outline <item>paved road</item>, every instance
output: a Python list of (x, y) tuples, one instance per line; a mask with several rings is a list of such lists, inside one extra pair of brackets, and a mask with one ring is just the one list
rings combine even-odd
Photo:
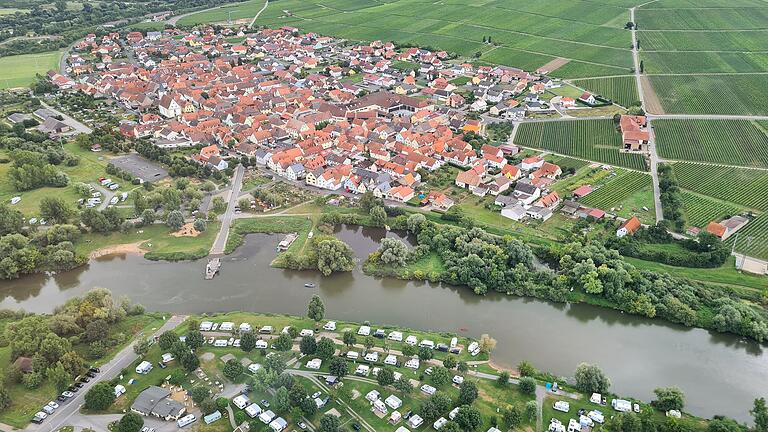
[(77, 133), (82, 133), (89, 134), (94, 131), (89, 127), (68, 115), (48, 105), (45, 101), (41, 100), (41, 105), (45, 108), (62, 117), (63, 119), (62, 121), (73, 129)]
[[(329, 395), (331, 391), (327, 386), (324, 381), (318, 378), (318, 376), (324, 376), (328, 374), (312, 372), (293, 369), (289, 369), (286, 371), (293, 375), (301, 376), (310, 380), (318, 387)], [(365, 419), (358, 414), (345, 402), (337, 398), (335, 401), (351, 416), (366, 430), (370, 432), (376, 432), (376, 429), (366, 422)]]
[[(34, 431), (58, 431), (61, 427), (77, 423), (88, 423), (91, 419), (84, 419), (79, 410), (84, 402), (84, 396), (90, 388), (100, 381), (108, 381), (118, 376), (123, 369), (131, 365), (138, 357), (134, 352), (132, 344), (128, 344), (124, 349), (117, 353), (113, 359), (100, 367), (101, 371), (96, 378), (92, 380), (76, 393), (74, 397), (65, 402), (56, 412), (48, 417), (43, 424), (39, 425), (32, 424), (25, 430)], [(173, 329), (183, 322), (188, 317), (184, 316), (172, 316), (151, 336), (158, 336), (164, 332)]]
[(116, 192), (103, 187), (98, 183), (92, 183), (91, 185), (97, 190), (102, 193), (102, 203), (98, 206), (98, 210), (102, 210), (106, 209), (109, 204), (111, 199), (116, 195)]
[(232, 222), (234, 215), (234, 211), (242, 186), (242, 182), (245, 170), (243, 166), (239, 164), (235, 169), (232, 181), (228, 204), (225, 212), (221, 217), (221, 226), (218, 234), (210, 251), (210, 255), (215, 256), (223, 256)]
[(181, 19), (192, 15), (218, 9), (222, 7), (223, 6), (217, 6), (211, 8), (199, 10), (171, 17), (166, 20), (165, 23), (171, 25), (176, 26), (177, 22)]

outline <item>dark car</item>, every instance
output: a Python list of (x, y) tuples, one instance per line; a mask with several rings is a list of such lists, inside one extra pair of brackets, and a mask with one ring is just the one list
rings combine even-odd
[(437, 350), (442, 352), (446, 352), (449, 350), (449, 346), (448, 345), (443, 343), (439, 343), (436, 347)]
[(413, 411), (411, 410), (409, 410), (404, 416), (404, 418), (407, 420), (408, 419), (413, 415)]
[(380, 329), (379, 329), (375, 331), (374, 336), (374, 337), (378, 338), (382, 338), (382, 339), (386, 337), (386, 334), (384, 330)]
[(452, 347), (454, 348), (450, 348), (449, 352), (455, 354), (459, 354), (461, 351), (461, 349), (457, 347)]
[(73, 386), (68, 387), (68, 389), (67, 390), (73, 393), (77, 392), (79, 389), (79, 387), (77, 387), (73, 385)]
[(96, 374), (92, 372), (88, 371), (85, 375), (90, 378), (95, 378), (96, 376)]
[(83, 387), (84, 385), (84, 383), (80, 382), (74, 383), (74, 387), (79, 389)]
[(94, 373), (99, 373), (100, 371), (100, 369), (96, 367), (91, 367), (90, 369), (89, 367), (89, 372), (93, 373), (96, 374)]
[(355, 431), (360, 431), (361, 429), (361, 425), (358, 423), (354, 423), (353, 422), (352, 427)]
[(59, 395), (56, 399), (60, 402), (64, 402), (68, 399), (67, 398), (61, 395)]
[(41, 424), (43, 421), (43, 419), (37, 416), (36, 416), (32, 418), (31, 422), (37, 424)]
[(165, 369), (167, 367), (166, 364), (161, 361), (158, 361), (158, 365), (161, 369)]
[(261, 404), (265, 407), (268, 408), (270, 407), (270, 403), (266, 400), (261, 400)]
[(81, 377), (79, 381), (82, 383), (88, 383), (90, 380), (90, 378), (86, 376), (82, 376), (84, 377)]

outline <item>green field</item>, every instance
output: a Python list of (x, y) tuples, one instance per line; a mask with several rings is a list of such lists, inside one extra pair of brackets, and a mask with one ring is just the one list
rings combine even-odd
[[(698, 4), (687, 7), (669, 8), (658, 8), (656, 4), (652, 3), (647, 6), (636, 11), (636, 21), (640, 24), (640, 28), (646, 30), (738, 30), (765, 29), (768, 21), (768, 7), (764, 2), (756, 5), (732, 6), (730, 2), (722, 1), (714, 1), (715, 7), (708, 7)], [(721, 7), (727, 5), (732, 7)]]
[[(436, 48), (470, 57), (480, 52), (482, 60), (533, 70), (559, 57), (569, 59), (570, 63), (552, 74), (571, 78), (593, 76), (627, 74), (632, 65), (629, 48), (631, 36), (623, 27), (628, 17), (627, 4), (597, 6), (586, 0), (539, 2), (511, 2), (500, 0), (467, 3), (457, 0), (442, 0), (437, 8), (432, 0), (394, 0), (373, 2), (364, 0), (332, 0), (315, 3), (302, 0), (282, 0), (270, 4), (257, 21), (257, 25), (275, 28), (288, 25), (311, 31), (352, 40), (387, 40)], [(230, 9), (234, 20), (252, 18), (263, 5), (262, 1), (251, 0), (212, 11), (203, 12), (181, 19), (180, 25), (226, 21)], [(493, 46), (483, 43), (483, 38), (492, 37)]]
[(593, 161), (640, 170), (646, 170), (643, 157), (637, 154), (627, 154), (619, 151), (622, 145), (621, 135), (614, 129), (613, 120), (584, 120), (574, 121), (522, 123), (515, 137), (515, 143), (524, 146), (549, 150), (560, 154), (577, 157)]
[(768, 71), (768, 54), (764, 51), (759, 53), (753, 52), (742, 53), (738, 52), (698, 52), (694, 51), (682, 52), (647, 52), (642, 53), (645, 74), (677, 74), (700, 73), (751, 73)]
[(652, 51), (708, 51), (706, 50), (740, 52), (765, 51), (765, 41), (768, 36), (768, 30), (760, 31), (739, 31), (717, 32), (685, 31), (668, 32), (651, 30), (645, 31), (641, 30), (639, 36), (643, 50), (647, 52)]
[(749, 208), (763, 210), (768, 210), (768, 171), (762, 170), (707, 165), (690, 163), (674, 163), (673, 168), (681, 188), (686, 189), (708, 196)]
[(35, 79), (36, 74), (43, 74), (52, 69), (58, 69), (59, 60), (61, 56), (61, 51), (54, 51), (45, 53), (20, 55), (4, 57), (0, 57), (0, 89), (6, 88), (25, 87), (32, 83)]
[(768, 79), (768, 74), (760, 75), (731, 75), (659, 76), (650, 75), (651, 83), (655, 92), (662, 104), (666, 113), (749, 115), (763, 115), (768, 113), (768, 100), (765, 96), (765, 84)]
[(768, 122), (759, 123), (747, 120), (657, 120), (653, 122), (658, 151), (661, 157), (669, 159), (708, 162), (743, 166), (768, 167)]
[(5, 15), (9, 15), (14, 14), (18, 12), (25, 13), (30, 11), (27, 9), (7, 8), (0, 8), (0, 16)]
[(768, 212), (751, 221), (743, 228), (738, 231), (732, 238), (736, 243), (734, 249), (738, 252), (754, 257), (762, 259), (768, 259)]
[[(621, 217), (637, 216), (645, 223), (655, 223), (653, 194), (650, 175), (632, 171), (628, 171), (620, 174), (580, 200), (582, 204), (615, 213)], [(644, 211), (643, 207), (649, 209)]]
[(729, 216), (737, 214), (743, 211), (741, 207), (728, 203), (684, 190), (682, 194), (683, 207), (685, 214), (685, 218), (688, 225), (701, 228), (706, 226), (710, 221), (717, 221)]
[(634, 105), (639, 105), (639, 98), (636, 84), (636, 80), (634, 76), (626, 76), (622, 77), (618, 77), (583, 80), (577, 80), (572, 83), (595, 94), (600, 95), (622, 106), (627, 107)]

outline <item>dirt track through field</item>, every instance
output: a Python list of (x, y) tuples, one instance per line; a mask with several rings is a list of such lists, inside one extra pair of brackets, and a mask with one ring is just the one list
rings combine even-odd
[(644, 94), (646, 111), (650, 113), (659, 115), (666, 114), (660, 100), (654, 90), (650, 79), (646, 76), (641, 76), (640, 78), (642, 81), (642, 90)]
[(550, 73), (570, 62), (570, 59), (562, 58), (557, 58), (544, 65), (537, 69), (537, 72)]

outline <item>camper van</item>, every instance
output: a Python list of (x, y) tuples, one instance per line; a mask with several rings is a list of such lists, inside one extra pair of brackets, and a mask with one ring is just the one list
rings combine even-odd
[(197, 420), (195, 415), (193, 414), (189, 414), (185, 416), (176, 421), (179, 428), (182, 428), (187, 426), (193, 423)]

